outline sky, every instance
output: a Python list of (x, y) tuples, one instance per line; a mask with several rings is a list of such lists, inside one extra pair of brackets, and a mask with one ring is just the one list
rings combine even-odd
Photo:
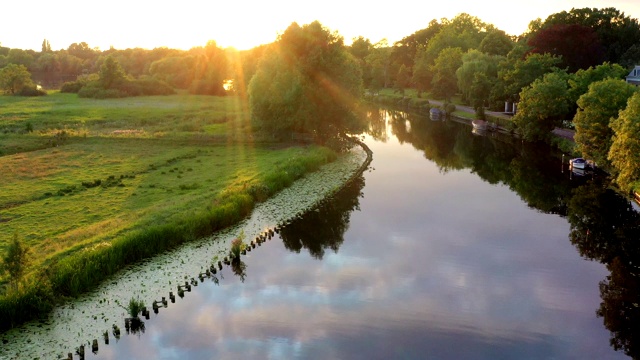
[(426, 27), (432, 19), (451, 18), (464, 12), (490, 23), (512, 35), (518, 35), (526, 31), (530, 21), (573, 8), (599, 8), (614, 7), (633, 18), (640, 19), (640, 0), (488, 0), (482, 1), (456, 0), (425, 2), (402, 0), (389, 1), (371, 0), (327, 0), (310, 2), (286, 0), (232, 0), (223, 2), (214, 0), (146, 1), (136, 0), (112, 0), (108, 2), (92, 2), (73, 0), (32, 0), (28, 1), (2, 1), (3, 14), (14, 14), (4, 17), (0, 23), (0, 43), (3, 47), (40, 50), (44, 39), (48, 39), (53, 50), (66, 49), (72, 43), (86, 42), (91, 47), (106, 50), (112, 46), (117, 49), (140, 47), (150, 49), (163, 46), (182, 49), (205, 45), (208, 40), (215, 40), (220, 47), (233, 47), (242, 50), (273, 41), (293, 22), (303, 25), (316, 20), (332, 31), (338, 31), (348, 45), (354, 37), (362, 36), (374, 43), (386, 38), (390, 44)]

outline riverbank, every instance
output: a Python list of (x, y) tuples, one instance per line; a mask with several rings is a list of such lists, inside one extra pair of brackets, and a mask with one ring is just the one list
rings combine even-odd
[(228, 254), (231, 242), (240, 232), (244, 232), (246, 239), (250, 241), (315, 207), (365, 171), (371, 160), (371, 151), (366, 147), (356, 148), (333, 162), (324, 165), (315, 172), (306, 175), (264, 202), (257, 204), (249, 216), (239, 223), (209, 237), (187, 243), (170, 251), (130, 267), (114, 276), (94, 290), (53, 310), (43, 322), (31, 322), (0, 335), (0, 358), (54, 358), (68, 353), (73, 347), (90, 342), (94, 339), (102, 339), (104, 331), (111, 335), (113, 325), (124, 328), (125, 310), (119, 306), (125, 304), (132, 298), (141, 298), (150, 309), (152, 301), (177, 293), (177, 284), (184, 284), (185, 280), (196, 279)]

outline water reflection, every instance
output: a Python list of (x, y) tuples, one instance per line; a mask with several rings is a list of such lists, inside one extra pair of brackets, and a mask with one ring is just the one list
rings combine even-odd
[(231, 262), (231, 267), (233, 274), (239, 277), (243, 284), (247, 276), (247, 266), (245, 262), (239, 258), (234, 258)]
[(603, 318), (604, 324), (611, 333), (611, 344), (615, 350), (621, 350), (633, 358), (640, 358), (640, 276), (639, 262), (640, 258), (640, 215), (634, 209), (630, 202), (620, 196), (607, 186), (607, 182), (597, 178), (582, 186), (574, 189), (569, 205), (569, 219), (571, 226), (570, 240), (583, 256), (606, 264), (610, 274), (600, 284), (601, 304), (596, 314)]
[(603, 176), (577, 177), (575, 173), (558, 171), (559, 158), (547, 147), (521, 143), (509, 136), (475, 137), (468, 131), (468, 126), (452, 123), (440, 123), (428, 121), (420, 117), (410, 117), (411, 127), (406, 127), (404, 116), (390, 110), (391, 127), (401, 142), (409, 142), (417, 149), (423, 151), (426, 158), (437, 163), (443, 173), (453, 169), (469, 168), (491, 184), (501, 183), (507, 185), (532, 207), (540, 211), (567, 217), (571, 225), (570, 240), (582, 256), (606, 264), (610, 274), (600, 284), (601, 304), (596, 314), (603, 318), (605, 326), (611, 333), (611, 346), (634, 358), (640, 358), (640, 269), (638, 265), (640, 258), (640, 216), (629, 200), (624, 198), (609, 187), (609, 179)]
[(324, 203), (318, 208), (306, 214), (301, 218), (293, 222), (281, 231), (280, 236), (286, 248), (298, 253), (305, 247), (314, 258), (321, 260), (325, 254), (325, 249), (329, 249), (336, 253), (344, 240), (344, 235), (348, 228), (351, 212), (359, 209), (359, 199), (362, 195), (361, 191), (364, 186), (364, 177), (359, 176), (343, 189), (330, 201)]

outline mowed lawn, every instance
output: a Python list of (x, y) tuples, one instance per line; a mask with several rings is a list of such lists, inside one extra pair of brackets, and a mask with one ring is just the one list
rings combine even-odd
[(129, 232), (140, 230), (147, 226), (166, 223), (171, 220), (215, 205), (216, 198), (227, 192), (257, 184), (272, 169), (283, 168), (294, 159), (317, 155), (318, 147), (284, 146), (256, 142), (250, 128), (248, 111), (236, 97), (217, 97), (182, 95), (105, 100), (79, 99), (73, 94), (54, 93), (41, 98), (0, 97), (0, 161), (0, 254), (4, 254), (7, 245), (15, 233), (30, 248), (33, 270), (61, 256), (110, 241)]

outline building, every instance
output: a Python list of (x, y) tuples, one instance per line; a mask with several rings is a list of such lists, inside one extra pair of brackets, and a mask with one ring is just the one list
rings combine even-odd
[(636, 65), (626, 77), (626, 82), (631, 84), (633, 85), (640, 86), (640, 65)]

